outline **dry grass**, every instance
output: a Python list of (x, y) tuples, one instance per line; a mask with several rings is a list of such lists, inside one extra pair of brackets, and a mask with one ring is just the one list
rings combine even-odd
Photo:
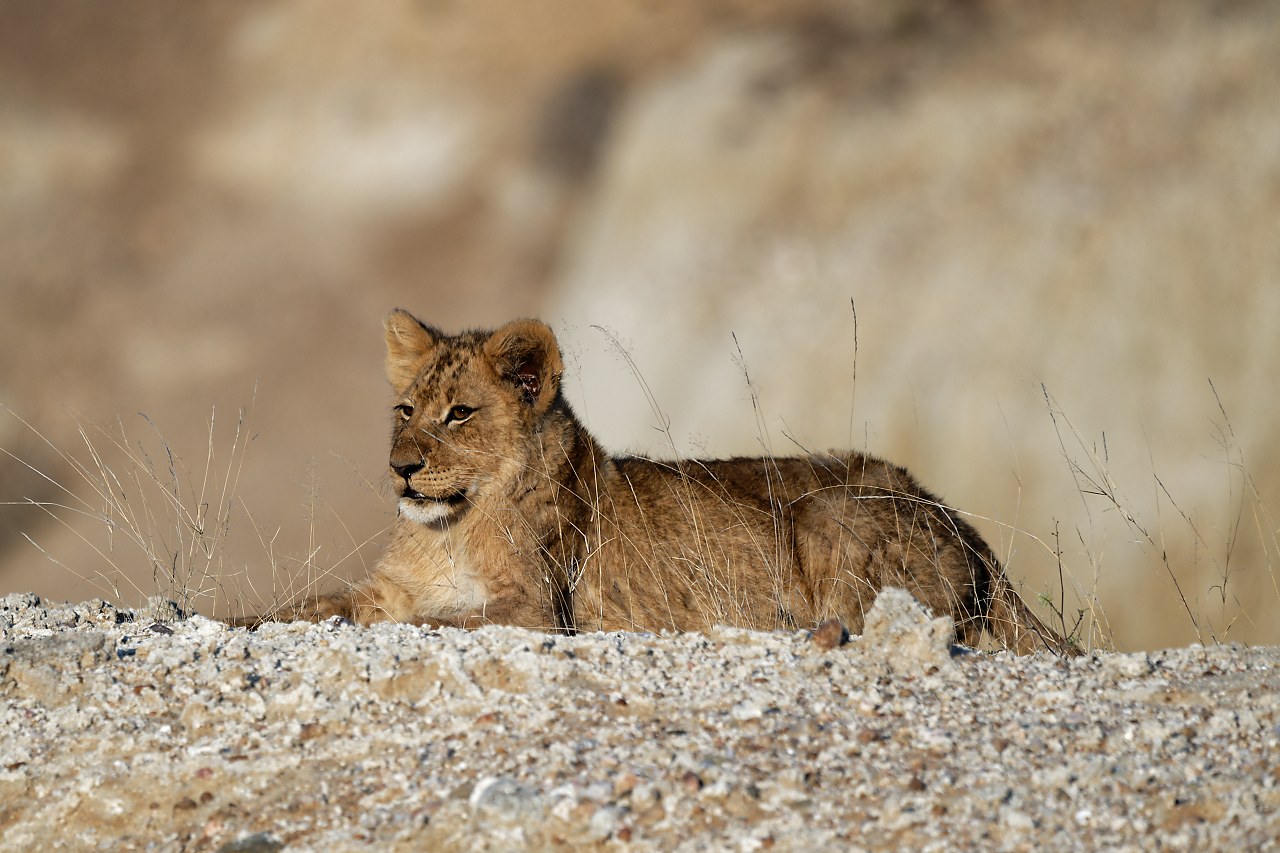
[[(55, 445), (42, 432), (5, 406), (6, 411), (46, 445), (73, 475), (65, 483), (0, 446), (0, 451), (51, 485), (63, 497), (54, 501), (25, 498), (0, 505), (35, 509), (57, 521), (98, 558), (102, 567), (88, 573), (68, 565), (24, 532), (23, 537), (54, 564), (123, 606), (159, 595), (176, 603), (184, 611), (217, 615), (223, 607), (238, 615), (269, 611), (292, 599), (313, 593), (332, 578), (370, 539), (359, 542), (334, 514), (337, 525), (343, 529), (352, 547), (327, 566), (319, 564), (317, 533), (327, 508), (312, 470), (307, 487), (306, 522), (310, 544), (305, 555), (293, 557), (278, 553), (274, 545), (279, 532), (260, 525), (239, 490), (250, 443), (251, 406), (238, 410), (229, 444), (220, 437), (216, 410), (210, 414), (203, 460), (190, 467), (146, 415), (139, 414), (143, 428), (134, 434), (120, 417), (111, 425), (94, 422), (71, 412), (83, 449), (78, 453)], [(248, 566), (232, 564), (227, 543), (235, 535), (255, 537), (270, 568), (271, 588), (255, 588)], [(139, 558), (150, 571), (150, 583), (140, 580)]]
[[(1085, 523), (1075, 529), (1088, 585), (1078, 583), (1070, 572), (1071, 591), (1088, 604), (1086, 623), (1105, 626), (1105, 616), (1095, 594), (1107, 564), (1099, 548), (1101, 520), (1094, 504), (1100, 500), (1103, 511), (1120, 516), (1142, 553), (1158, 565), (1161, 581), (1172, 588), (1200, 644), (1230, 642), (1232, 628), (1240, 618), (1251, 621), (1250, 608), (1240, 596), (1234, 576), (1242, 569), (1237, 558), (1246, 531), (1251, 527), (1258, 537), (1255, 547), (1269, 581), (1278, 602), (1280, 598), (1275, 569), (1280, 557), (1280, 534), (1249, 472), (1226, 411), (1211, 384), (1220, 419), (1213, 422), (1222, 466), (1228, 480), (1227, 505), (1219, 517), (1226, 520), (1225, 526), (1207, 529), (1187, 503), (1175, 498), (1151, 462), (1151, 484), (1154, 494), (1155, 521), (1140, 518), (1124, 488), (1113, 476), (1104, 434), (1099, 442), (1090, 442), (1068, 417), (1047, 389), (1042, 389), (1049, 416), (1053, 420), (1063, 458), (1069, 466), (1082, 502)], [(1189, 533), (1190, 553), (1172, 552), (1169, 542), (1186, 541)], [(1063, 552), (1056, 541), (1053, 549), (1061, 570)], [(1170, 523), (1181, 530), (1170, 530)], [(1203, 575), (1209, 573), (1207, 586)]]

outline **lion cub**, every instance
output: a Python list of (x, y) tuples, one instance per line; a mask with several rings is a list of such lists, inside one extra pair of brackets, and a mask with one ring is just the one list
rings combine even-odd
[(513, 322), (496, 331), (446, 335), (399, 310), (386, 319), (387, 376), (396, 394), (389, 465), (400, 508), (389, 546), (368, 580), (342, 592), (301, 602), (286, 613), (311, 620), (337, 614), (364, 624), (384, 619), (463, 628), (495, 623), (562, 631), (705, 630), (718, 623), (766, 630), (812, 626), (832, 616), (860, 634), (864, 612), (884, 584), (904, 587), (935, 611), (952, 615), (960, 641), (976, 646), (984, 628), (1007, 647), (1026, 653), (1041, 645), (1065, 652), (1069, 647), (1033, 615), (1006, 581), (997, 558), (973, 528), (922, 488), (903, 469), (851, 451), (790, 458), (664, 461), (607, 455), (577, 419), (560, 390), (562, 358), (552, 329), (532, 319)]

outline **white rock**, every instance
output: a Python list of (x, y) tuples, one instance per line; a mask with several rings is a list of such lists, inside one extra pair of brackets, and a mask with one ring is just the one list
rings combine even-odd
[(1153, 667), (1148, 656), (1144, 653), (1136, 653), (1128, 654), (1118, 653), (1103, 657), (1102, 666), (1104, 676), (1116, 681), (1143, 677), (1153, 672)]
[(951, 652), (954, 636), (954, 624), (949, 616), (934, 618), (930, 612), (905, 590), (894, 587), (884, 587), (865, 617), (863, 634), (857, 645), (871, 656), (884, 660), (891, 672), (908, 675), (953, 674), (959, 671), (952, 659)]

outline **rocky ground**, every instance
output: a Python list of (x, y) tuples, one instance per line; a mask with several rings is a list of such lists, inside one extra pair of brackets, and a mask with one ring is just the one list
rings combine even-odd
[(968, 652), (950, 646), (950, 620), (929, 618), (909, 597), (895, 591), (880, 596), (863, 636), (844, 643), (838, 629), (790, 634), (717, 629), (705, 635), (593, 634), (565, 638), (512, 628), (435, 632), (399, 625), (270, 624), (253, 633), (180, 612), (160, 599), (137, 613), (96, 602), (54, 605), (27, 594), (0, 599), (0, 849), (21, 850), (275, 851), (410, 850), (1058, 850), (1276, 850), (1280, 831), (1280, 656), (1275, 648), (1196, 647), (1149, 654), (1093, 654), (1073, 660)]

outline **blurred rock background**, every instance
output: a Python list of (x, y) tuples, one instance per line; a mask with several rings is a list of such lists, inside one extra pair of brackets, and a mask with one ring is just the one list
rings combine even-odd
[[(1219, 640), (1280, 644), (1280, 453), (1280, 5), (1263, 2), (998, 2), (994, 0), (600, 0), (593, 2), (234, 0), (181, 3), (0, 2), (0, 404), (0, 589), (71, 600), (118, 596), (131, 606), (178, 585), (203, 614), (246, 608), (366, 572), (394, 510), (383, 476), (389, 396), (382, 375), (381, 316), (398, 305), (449, 331), (536, 314), (562, 333), (569, 397), (611, 450), (715, 455), (850, 446), (906, 464), (929, 488), (972, 515), (1030, 599), (1049, 591), (1092, 641), (1132, 650)], [(121, 514), (90, 486), (105, 480)], [(156, 560), (128, 540), (140, 530)]]

